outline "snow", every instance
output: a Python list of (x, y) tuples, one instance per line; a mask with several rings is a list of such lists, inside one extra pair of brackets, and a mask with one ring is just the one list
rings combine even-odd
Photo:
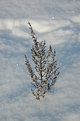
[[(0, 121), (56, 121), (79, 121), (80, 119), (80, 83), (80, 33), (79, 35), (80, 29), (80, 1), (78, 0), (46, 0), (34, 0), (36, 1), (30, 0), (29, 1), (23, 0), (0, 0)], [(55, 47), (57, 54), (58, 65), (60, 66), (60, 75), (56, 83), (50, 92), (43, 98), (39, 101), (37, 101), (31, 92), (31, 81), (32, 81), (30, 77), (26, 67), (25, 64), (24, 54), (28, 54), (28, 58), (30, 59), (31, 65), (32, 63), (30, 55), (30, 49), (33, 43), (30, 36), (30, 32), (27, 23), (29, 21), (30, 21), (36, 34), (38, 38), (38, 41), (45, 40), (46, 40), (47, 49), (50, 44), (51, 44), (54, 50)]]

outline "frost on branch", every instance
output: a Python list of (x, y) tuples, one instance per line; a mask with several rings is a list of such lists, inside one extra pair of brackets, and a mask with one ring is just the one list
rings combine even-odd
[(32, 60), (35, 66), (34, 71), (33, 70), (26, 55), (25, 56), (25, 63), (28, 69), (30, 75), (32, 79), (32, 83), (33, 87), (31, 90), (33, 95), (35, 96), (37, 100), (40, 100), (40, 97), (44, 97), (46, 92), (52, 88), (50, 87), (54, 85), (59, 74), (59, 67), (57, 67), (57, 60), (55, 59), (56, 53), (55, 49), (53, 53), (52, 48), (50, 45), (49, 48), (48, 52), (46, 52), (46, 45), (45, 41), (38, 42), (37, 39), (37, 38), (29, 21), (28, 23), (31, 34), (31, 36), (33, 40), (34, 45), (32, 46), (31, 51)]

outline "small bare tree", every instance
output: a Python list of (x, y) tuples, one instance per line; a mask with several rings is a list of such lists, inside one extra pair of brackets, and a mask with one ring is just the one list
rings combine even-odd
[(41, 95), (43, 97), (44, 97), (46, 92), (52, 88), (50, 87), (54, 85), (59, 74), (59, 70), (58, 72), (59, 67), (57, 67), (57, 62), (55, 58), (56, 54), (56, 53), (55, 49), (53, 53), (52, 48), (50, 45), (48, 52), (46, 52), (46, 45), (45, 41), (38, 42), (37, 39), (37, 38), (29, 21), (28, 24), (31, 32), (31, 36), (33, 40), (34, 44), (31, 49), (32, 59), (34, 63), (35, 67), (34, 72), (28, 60), (26, 54), (25, 57), (25, 63), (27, 67), (29, 72), (32, 79), (32, 81), (33, 89), (31, 89), (32, 93), (36, 98), (36, 99), (40, 100)]

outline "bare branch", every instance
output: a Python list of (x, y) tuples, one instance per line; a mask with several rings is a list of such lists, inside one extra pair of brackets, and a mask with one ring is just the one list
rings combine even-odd
[[(33, 89), (31, 89), (32, 93), (38, 101), (39, 99), (40, 101), (40, 97), (44, 97), (47, 91), (51, 89), (51, 85), (52, 87), (55, 83), (58, 76), (60, 72), (58, 72), (59, 68), (58, 66), (57, 68), (57, 62), (55, 57), (56, 55), (56, 51), (54, 48), (54, 53), (50, 44), (48, 52), (48, 54), (46, 54), (46, 45), (45, 41), (38, 42), (37, 39), (37, 38), (29, 21), (28, 23), (29, 27), (32, 39), (33, 39), (34, 44), (31, 49), (31, 53), (32, 59), (33, 62), (35, 67), (34, 70), (35, 71), (33, 71), (31, 66), (28, 60), (26, 54), (25, 57), (25, 64), (26, 64), (31, 77), (33, 81), (32, 83)], [(36, 75), (35, 73), (36, 71)]]

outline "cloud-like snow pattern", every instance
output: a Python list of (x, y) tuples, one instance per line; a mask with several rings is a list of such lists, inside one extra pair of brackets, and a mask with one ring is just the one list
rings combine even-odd
[[(80, 20), (80, 1), (78, 0), (42, 0), (34, 0), (36, 1), (30, 0), (29, 1), (23, 0), (0, 0), (0, 121), (56, 121), (79, 121), (80, 119), (80, 83)], [(36, 100), (31, 93), (30, 89), (31, 87), (31, 80), (26, 67), (25, 65), (24, 54), (28, 53), (27, 54), (32, 66), (33, 66), (31, 59), (30, 53), (30, 49), (33, 43), (31, 38), (30, 36), (30, 32), (27, 23), (29, 21), (30, 21), (36, 34), (38, 38), (38, 41), (45, 40), (46, 40), (46, 43), (47, 47), (51, 44), (53, 48), (55, 48), (57, 52), (57, 56), (58, 64), (60, 67), (60, 71), (61, 73), (59, 78), (54, 86), (51, 91), (46, 94), (45, 98), (44, 98), (39, 101)]]

